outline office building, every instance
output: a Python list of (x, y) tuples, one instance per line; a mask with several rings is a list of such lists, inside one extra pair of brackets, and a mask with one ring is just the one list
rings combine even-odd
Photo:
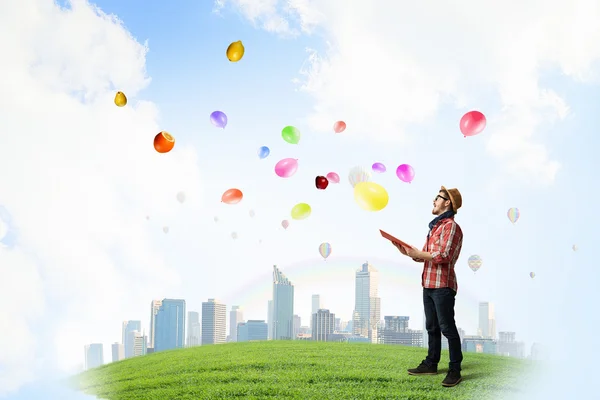
[(186, 312), (186, 302), (182, 299), (170, 299), (164, 298), (155, 317), (155, 327), (154, 352), (169, 350), (184, 347), (184, 335)]
[(134, 331), (129, 333), (129, 337), (128, 339), (131, 343), (133, 349), (132, 353), (132, 357), (141, 356), (146, 355), (147, 351), (147, 346), (148, 340), (147, 336), (143, 333), (138, 331)]
[(87, 370), (100, 366), (104, 364), (103, 351), (103, 344), (99, 343), (93, 343), (95, 344), (86, 345), (84, 348), (84, 369)]
[(250, 321), (238, 323), (237, 328), (237, 332), (236, 336), (238, 342), (259, 341), (264, 341), (268, 339), (268, 324), (263, 320), (248, 320)]
[(301, 318), (300, 316), (295, 314), (293, 317), (293, 337), (296, 338), (300, 332), (301, 322)]
[(484, 338), (496, 339), (496, 328), (495, 313), (494, 304), (487, 302), (479, 302), (479, 334)]
[(273, 331), (274, 327), (273, 320), (273, 300), (268, 300), (268, 319), (267, 317), (268, 325), (268, 340), (272, 340), (273, 338)]
[(141, 331), (141, 321), (137, 320), (130, 320), (128, 321), (124, 321), (122, 327), (122, 342), (124, 346), (125, 358), (129, 358), (133, 356), (133, 341), (129, 340), (131, 332), (136, 331)]
[(372, 343), (377, 341), (377, 325), (380, 320), (380, 299), (378, 295), (379, 272), (367, 262), (365, 262), (360, 269), (356, 270), (355, 283), (355, 304), (353, 320), (353, 334), (363, 337), (368, 337)]
[(294, 304), (294, 287), (291, 281), (274, 265), (273, 269), (273, 340), (289, 340), (293, 339), (293, 326)]
[(312, 331), (312, 324), (314, 315), (316, 314), (318, 310), (322, 308), (319, 294), (313, 294), (312, 296), (311, 309), (310, 323), (311, 329)]
[(111, 347), (112, 353), (112, 362), (114, 362), (122, 360), (125, 358), (124, 346), (122, 343), (114, 342)]
[(312, 340), (317, 341), (327, 341), (329, 335), (333, 334), (335, 330), (335, 314), (331, 313), (328, 309), (318, 309), (317, 313), (313, 314), (313, 319)]
[(187, 321), (188, 325), (187, 330), (187, 336), (186, 343), (187, 347), (191, 347), (200, 345), (201, 328), (200, 319), (200, 313), (193, 311), (189, 311), (187, 317)]
[(208, 301), (202, 303), (202, 345), (215, 344), (226, 343), (226, 305), (221, 303), (215, 299), (208, 299)]
[(156, 316), (160, 307), (162, 304), (162, 300), (152, 300), (151, 305), (150, 329), (149, 332), (149, 342), (148, 347), (154, 349), (155, 334)]
[(239, 306), (232, 306), (232, 310), (230, 312), (230, 332), (229, 339), (232, 343), (237, 341), (237, 327), (239, 322), (244, 322), (243, 313)]

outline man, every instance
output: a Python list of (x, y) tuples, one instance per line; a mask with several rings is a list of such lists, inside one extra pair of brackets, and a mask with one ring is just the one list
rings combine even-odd
[(398, 243), (394, 243), (400, 252), (418, 262), (423, 262), (424, 266), (422, 275), (423, 297), (425, 316), (425, 323), (428, 334), (428, 355), (417, 368), (409, 369), (408, 373), (412, 375), (437, 375), (437, 368), (441, 355), (441, 333), (447, 338), (449, 347), (449, 369), (446, 377), (441, 384), (449, 388), (461, 382), (461, 363), (463, 359), (460, 339), (454, 318), (454, 308), (457, 289), (457, 282), (454, 268), (462, 246), (463, 235), (460, 226), (454, 221), (454, 216), (462, 205), (462, 198), (458, 189), (446, 189), (443, 185), (434, 200), (432, 214), (437, 215), (429, 224), (429, 231), (425, 245), (422, 251), (414, 247), (406, 248)]

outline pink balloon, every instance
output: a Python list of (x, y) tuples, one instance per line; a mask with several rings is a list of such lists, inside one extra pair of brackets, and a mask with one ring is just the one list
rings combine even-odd
[(340, 178), (338, 174), (334, 172), (331, 172), (327, 174), (326, 177), (330, 182), (334, 183), (338, 183), (340, 182)]
[(461, 133), (465, 136), (473, 136), (478, 134), (482, 132), (486, 126), (486, 118), (481, 112), (477, 111), (471, 111), (462, 116), (460, 123), (460, 127)]
[(284, 229), (287, 229), (289, 225), (289, 221), (287, 220), (283, 220), (281, 224)]
[(275, 173), (280, 177), (284, 178), (288, 178), (294, 175), (298, 168), (298, 160), (291, 158), (287, 158), (279, 161), (275, 166)]
[(410, 183), (414, 178), (415, 172), (412, 166), (411, 166), (407, 164), (403, 164), (397, 167), (396, 174), (400, 180)]
[(346, 128), (346, 123), (343, 121), (337, 121), (336, 123), (335, 121), (333, 128), (335, 133), (339, 133), (343, 132)]

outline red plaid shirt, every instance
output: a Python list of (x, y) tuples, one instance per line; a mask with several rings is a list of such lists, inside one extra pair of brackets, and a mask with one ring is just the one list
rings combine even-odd
[(448, 287), (456, 291), (458, 289), (455, 271), (455, 265), (461, 251), (463, 236), (460, 226), (455, 222), (453, 217), (446, 218), (438, 222), (431, 231), (429, 237), (422, 250), (428, 252), (433, 256), (432, 261), (426, 261), (422, 259), (413, 259), (418, 262), (424, 262), (424, 266), (422, 276), (422, 286), (425, 288), (443, 288)]

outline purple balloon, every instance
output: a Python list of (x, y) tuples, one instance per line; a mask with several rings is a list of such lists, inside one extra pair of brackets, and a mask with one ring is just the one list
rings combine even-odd
[(403, 164), (397, 167), (396, 174), (400, 180), (410, 183), (414, 178), (415, 172), (412, 166), (411, 166), (407, 164)]
[(224, 128), (226, 127), (228, 120), (226, 114), (221, 111), (214, 111), (210, 116), (210, 120), (213, 125), (219, 128), (225, 129)]
[(384, 164), (377, 162), (378, 163), (374, 163), (372, 166), (373, 171), (380, 173), (382, 173), (386, 172), (386, 168)]

